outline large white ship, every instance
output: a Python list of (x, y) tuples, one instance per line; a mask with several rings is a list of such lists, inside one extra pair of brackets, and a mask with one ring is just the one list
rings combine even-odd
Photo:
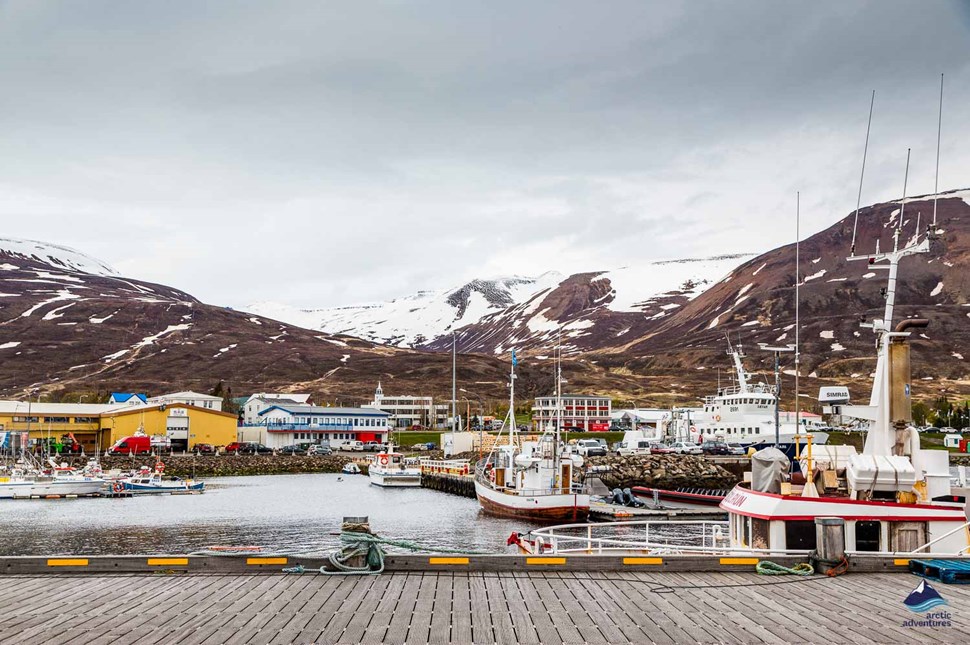
[[(730, 346), (727, 353), (732, 358), (736, 384), (731, 386), (719, 389), (715, 395), (705, 397), (701, 408), (674, 414), (666, 433), (682, 441), (719, 440), (748, 447), (760, 448), (775, 445), (776, 435), (776, 424), (775, 413), (777, 395), (774, 386), (764, 382), (754, 382), (751, 374), (746, 371), (743, 364), (744, 355), (742, 346)], [(779, 411), (778, 436), (779, 449), (793, 454), (794, 435), (810, 433), (816, 445), (824, 445), (828, 439), (827, 426), (818, 415), (801, 413), (796, 424), (795, 412)]]

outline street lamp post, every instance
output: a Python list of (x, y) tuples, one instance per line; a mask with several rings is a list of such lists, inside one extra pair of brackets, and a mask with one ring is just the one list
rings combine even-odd
[(780, 443), (780, 396), (781, 392), (780, 369), (780, 353), (792, 352), (796, 349), (794, 345), (778, 346), (769, 346), (764, 343), (759, 343), (759, 348), (764, 351), (773, 351), (774, 359), (775, 389), (775, 448), (778, 448)]

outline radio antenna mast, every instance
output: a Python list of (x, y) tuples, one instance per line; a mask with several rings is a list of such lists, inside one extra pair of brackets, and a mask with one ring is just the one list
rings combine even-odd
[(868, 144), (870, 133), (874, 102), (875, 90), (873, 90), (871, 96), (870, 109), (867, 128), (859, 187), (857, 198), (857, 206), (855, 214), (851, 247), (850, 256), (855, 254), (856, 235), (859, 211), (861, 206), (861, 196), (863, 184), (865, 166), (867, 157)]
[(938, 185), (940, 158), (940, 147), (941, 139), (942, 117), (943, 95), (943, 75), (941, 72), (940, 99), (939, 106), (938, 129), (938, 135), (936, 161), (936, 167), (934, 187), (933, 212), (933, 226), (935, 229), (937, 222), (937, 202), (939, 190)]

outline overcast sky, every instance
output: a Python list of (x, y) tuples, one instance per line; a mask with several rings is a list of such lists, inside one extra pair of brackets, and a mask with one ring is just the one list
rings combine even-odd
[(179, 287), (211, 303), (237, 306), (264, 299), (305, 306), (351, 304), (453, 285), (473, 277), (611, 268), (640, 261), (766, 250), (792, 240), (796, 189), (802, 191), (803, 232), (824, 228), (854, 208), (871, 89), (877, 92), (863, 204), (900, 195), (907, 147), (913, 147), (910, 194), (932, 192), (940, 72), (947, 75), (940, 188), (970, 187), (970, 6), (957, 1), (789, 2), (520, 2), (420, 2), (64, 1), (0, 1), (0, 199), (5, 235), (62, 243), (101, 258), (127, 275)]

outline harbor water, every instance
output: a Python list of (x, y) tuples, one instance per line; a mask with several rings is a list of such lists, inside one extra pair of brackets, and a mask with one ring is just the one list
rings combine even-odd
[(432, 547), (498, 553), (507, 552), (506, 540), (513, 531), (526, 532), (536, 524), (491, 517), (482, 513), (476, 500), (419, 488), (385, 489), (372, 486), (364, 475), (302, 474), (218, 478), (206, 479), (206, 492), (201, 495), (149, 495), (118, 499), (104, 498), (0, 501), (0, 555), (105, 555), (189, 553), (215, 546), (259, 546), (268, 551), (312, 553), (331, 550), (338, 545), (341, 520), (346, 516), (369, 516), (372, 530), (383, 537), (406, 540)]

